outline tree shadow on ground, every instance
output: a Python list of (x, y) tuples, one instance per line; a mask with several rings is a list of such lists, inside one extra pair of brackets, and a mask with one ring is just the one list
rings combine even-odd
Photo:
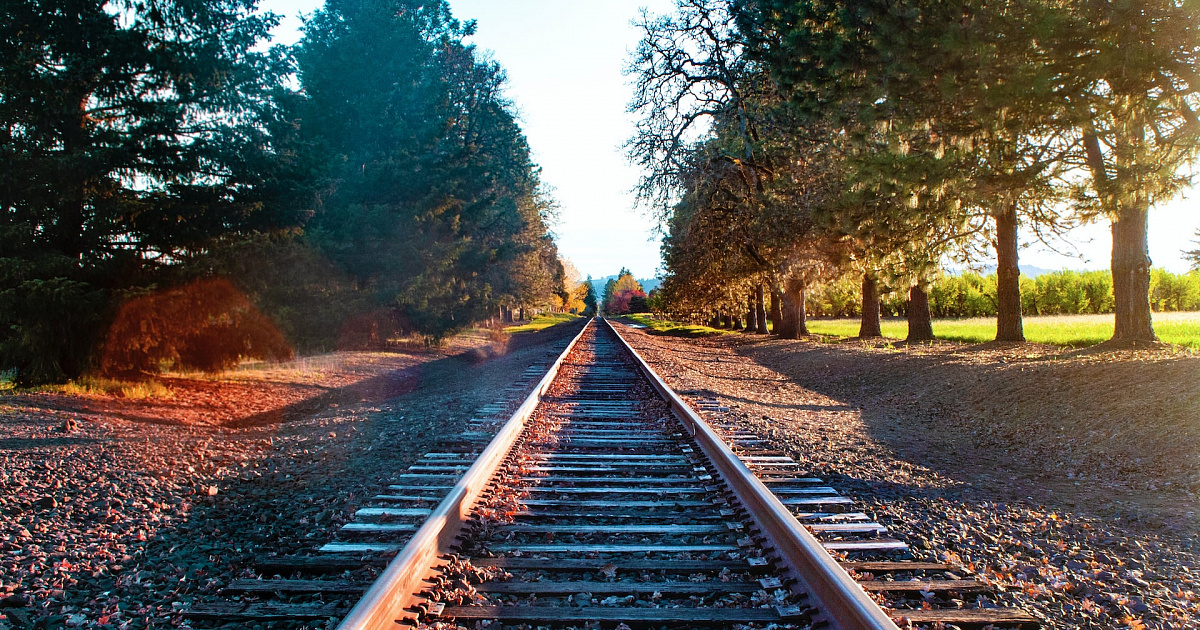
[[(403, 391), (394, 396), (386, 386), (371, 391), (379, 397), (356, 401), (270, 425), (259, 424), (230, 430), (237, 440), (255, 444), (269, 438), (271, 446), (259, 454), (253, 474), (245, 472), (228, 477), (213, 496), (201, 490), (191, 494), (192, 507), (186, 519), (159, 533), (148, 545), (145, 554), (157, 579), (180, 580), (179, 602), (216, 602), (230, 599), (221, 590), (232, 578), (256, 575), (269, 557), (318, 555), (317, 548), (335, 539), (338, 531), (373, 495), (385, 492), (388, 484), (442, 440), (462, 432), (478, 407), (497, 401), (526, 368), (560, 348), (583, 324), (572, 322), (541, 331), (509, 347), (509, 351), (485, 360), (466, 352), (424, 363), (404, 381)], [(369, 554), (362, 568), (340, 574), (340, 579), (369, 583), (385, 565), (376, 554)], [(322, 595), (294, 597), (299, 603), (320, 603)], [(346, 595), (346, 610), (358, 596)], [(434, 500), (414, 507), (437, 507)], [(326, 594), (324, 601), (336, 602), (338, 597)], [(326, 627), (324, 619), (309, 626)]]
[(1151, 360), (1135, 355), (1088, 360), (1091, 355), (1046, 354), (1036, 346), (1004, 344), (939, 348), (932, 352), (880, 351), (861, 347), (775, 340), (766, 343), (736, 345), (733, 351), (792, 383), (843, 404), (842, 410), (858, 408), (869, 435), (902, 457), (962, 483), (978, 485), (1015, 499), (1030, 497), (1061, 509), (1110, 511), (1118, 498), (1171, 518), (1195, 509), (1195, 499), (1185, 492), (1200, 469), (1193, 455), (1200, 450), (1200, 358), (1189, 355)]

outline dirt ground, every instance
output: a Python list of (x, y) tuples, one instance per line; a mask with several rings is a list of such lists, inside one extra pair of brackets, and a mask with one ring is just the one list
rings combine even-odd
[(185, 622), (177, 612), (193, 600), (213, 597), (229, 579), (243, 576), (255, 555), (305, 553), (328, 541), (362, 503), (442, 437), (462, 430), (475, 408), (499, 399), (527, 366), (563, 344), (579, 327), (573, 323), (499, 343), (485, 337), (461, 339), (445, 350), (327, 356), (273, 370), (236, 373), (220, 379), (166, 379), (174, 398), (144, 401), (53, 395), (0, 397), (0, 628), (134, 628), (177, 626)]
[(1051, 628), (1179, 628), (1200, 626), (1196, 493), (1200, 487), (1200, 355), (1173, 349), (1073, 352), (1033, 344), (972, 346), (950, 343), (909, 347), (857, 342), (831, 343), (769, 339), (755, 335), (727, 335), (694, 339), (659, 336), (624, 327), (638, 351), (676, 388), (718, 395), (740, 419), (871, 509), (921, 556), (964, 563), (1004, 592), (1008, 601), (1044, 617)]

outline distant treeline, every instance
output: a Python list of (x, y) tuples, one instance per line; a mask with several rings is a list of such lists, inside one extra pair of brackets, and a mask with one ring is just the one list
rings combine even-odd
[[(1035, 278), (1023, 276), (1020, 281), (1023, 312), (1030, 315), (1111, 314), (1114, 308), (1111, 272), (1107, 270), (1087, 271), (1064, 270), (1039, 275)], [(997, 313), (997, 274), (968, 273), (945, 275), (933, 281), (928, 288), (930, 312), (934, 318), (976, 317), (995, 317)], [(1155, 312), (1185, 311), (1200, 311), (1200, 269), (1183, 274), (1176, 274), (1155, 267), (1151, 272), (1150, 299)], [(857, 278), (845, 277), (835, 282), (822, 284), (811, 289), (807, 297), (807, 311), (815, 317), (857, 317), (861, 315), (861, 291)], [(908, 297), (905, 291), (895, 291), (882, 296), (881, 314), (893, 316), (905, 316)]]
[(455, 21), (445, 0), (338, 0), (307, 17), (303, 40), (291, 47), (264, 47), (278, 16), (259, 12), (255, 0), (166, 0), (150, 3), (74, 3), (68, 11), (50, 0), (11, 0), (0, 7), (0, 267), (0, 370), (26, 383), (62, 380), (92, 369), (124, 374), (153, 372), (163, 367), (214, 370), (245, 357), (287, 357), (295, 349), (307, 351), (381, 344), (401, 332), (435, 340), (486, 318), (510, 318), (514, 309), (565, 308), (577, 301), (547, 225), (555, 212), (503, 90), (505, 72), (466, 41), (476, 26)]

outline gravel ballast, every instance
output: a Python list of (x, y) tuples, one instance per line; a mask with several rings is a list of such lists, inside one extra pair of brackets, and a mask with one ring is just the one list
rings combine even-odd
[[(1178, 488), (1148, 488), (1158, 476), (1154, 469), (1103, 481), (1085, 467), (1095, 454), (1082, 447), (1033, 460), (1028, 450), (1059, 437), (1058, 425), (1037, 433), (1037, 422), (999, 421), (981, 448), (977, 427), (964, 426), (952, 392), (941, 397), (924, 388), (914, 392), (893, 391), (863, 375), (879, 369), (879, 350), (745, 335), (691, 339), (653, 335), (625, 326), (621, 332), (671, 387), (715, 396), (731, 409), (730, 416), (853, 498), (910, 545), (916, 558), (958, 563), (998, 590), (992, 604), (1017, 606), (1044, 619), (1048, 628), (1187, 628), (1200, 626), (1197, 535), (1187, 507), (1194, 495)], [(958, 397), (972, 398), (954, 379), (933, 369), (928, 356), (917, 357), (905, 367), (903, 354), (888, 349), (889, 371), (914, 371), (913, 379), (929, 379), (931, 388), (958, 389)], [(1085, 409), (1097, 403), (1071, 400), (1060, 385), (1058, 396), (1064, 406)], [(1000, 353), (1028, 355), (1037, 349), (1009, 348)], [(1146, 356), (1108, 358), (1112, 361), (1146, 361)], [(1194, 374), (1194, 364), (1167, 366)], [(1188, 393), (1195, 384), (1187, 381), (1176, 389)], [(1077, 462), (1063, 471), (1058, 460)]]
[(405, 384), (399, 396), (355, 402), (332, 398), (316, 413), (286, 422), (237, 428), (181, 423), (168, 416), (135, 419), (35, 405), (25, 397), (0, 397), (0, 628), (65, 627), (137, 628), (186, 625), (179, 611), (196, 601), (212, 598), (232, 579), (250, 576), (254, 557), (266, 554), (310, 553), (353, 516), (354, 510), (387, 484), (391, 475), (415, 461), (441, 437), (461, 431), (476, 408), (498, 399), (524, 369), (579, 328), (571, 324), (523, 337), (506, 352), (481, 347), (455, 356), (418, 352), (408, 353), (404, 368), (381, 375)]

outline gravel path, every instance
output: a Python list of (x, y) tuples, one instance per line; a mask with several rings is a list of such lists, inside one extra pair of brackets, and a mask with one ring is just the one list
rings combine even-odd
[[(771, 362), (814, 345), (810, 342), (781, 342), (774, 355), (748, 350), (743, 339), (689, 339), (651, 335), (626, 327), (621, 332), (674, 388), (718, 396), (736, 418), (865, 506), (899, 538), (908, 541), (919, 559), (958, 562), (1001, 591), (998, 602), (1018, 606), (1045, 619), (1048, 628), (1190, 628), (1200, 626), (1200, 545), (1194, 529), (1151, 527), (1130, 518), (1105, 518), (1085, 509), (1063, 510), (1028, 495), (1028, 478), (1007, 487), (1002, 478), (1020, 462), (1000, 462), (1004, 449), (984, 450), (952, 442), (957, 433), (941, 431), (937, 411), (917, 419), (895, 414), (888, 423), (878, 420), (887, 404), (876, 397), (844, 390), (835, 398), (802, 385), (814, 366), (787, 365), (786, 371)], [(965, 465), (990, 482), (976, 483), (958, 474)], [(956, 466), (944, 465), (947, 459), (958, 460)]]
[(211, 597), (230, 579), (247, 576), (251, 560), (258, 554), (306, 552), (327, 541), (339, 525), (351, 519), (354, 509), (386, 484), (391, 473), (418, 459), (441, 436), (461, 431), (473, 410), (500, 397), (503, 391), (554, 342), (578, 328), (570, 325), (528, 336), (509, 353), (475, 352), (453, 357), (417, 354), (401, 376), (412, 384), (409, 393), (382, 402), (332, 405), (314, 416), (287, 423), (238, 429), (148, 423), (23, 405), (21, 400), (0, 398), (0, 629), (31, 627), (137, 628), (184, 625), (177, 611), (191, 601)]

